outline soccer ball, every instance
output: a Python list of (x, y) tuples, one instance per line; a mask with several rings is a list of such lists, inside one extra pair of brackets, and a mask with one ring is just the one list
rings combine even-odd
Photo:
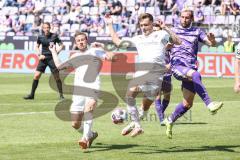
[(111, 115), (111, 119), (114, 124), (120, 124), (124, 123), (124, 122), (127, 118), (127, 113), (125, 109), (119, 108), (115, 108), (112, 113)]

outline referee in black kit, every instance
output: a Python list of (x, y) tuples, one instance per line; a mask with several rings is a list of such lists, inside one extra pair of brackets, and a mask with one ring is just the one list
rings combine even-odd
[[(63, 94), (62, 87), (62, 83), (59, 76), (59, 72), (54, 63), (52, 55), (49, 49), (49, 46), (54, 44), (58, 43), (59, 47), (57, 51), (59, 53), (63, 48), (63, 44), (62, 42), (57, 35), (50, 32), (50, 23), (46, 22), (44, 24), (43, 22), (42, 28), (43, 34), (38, 36), (37, 41), (36, 51), (37, 51), (39, 58), (39, 62), (36, 71), (35, 70), (32, 86), (31, 93), (23, 98), (27, 100), (31, 100), (34, 99), (35, 91), (38, 85), (38, 83), (42, 73), (44, 73), (47, 66), (49, 66), (50, 69), (56, 81), (57, 87), (59, 91), (60, 96), (60, 100), (64, 99)], [(41, 46), (41, 51), (40, 49)]]

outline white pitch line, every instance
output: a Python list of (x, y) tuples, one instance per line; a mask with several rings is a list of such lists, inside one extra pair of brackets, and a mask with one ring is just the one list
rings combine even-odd
[(54, 112), (52, 111), (47, 111), (43, 112), (20, 112), (10, 113), (0, 114), (0, 116), (12, 116), (15, 115), (13, 116), (18, 115), (28, 115), (41, 114), (49, 114)]
[[(46, 111), (44, 112), (22, 112), (8, 113), (4, 113), (0, 114), (0, 116), (16, 116), (21, 115), (19, 116), (26, 115), (30, 115), (43, 114), (47, 114), (54, 113), (54, 111)], [(225, 103), (239, 103), (240, 105), (240, 101), (222, 101)], [(204, 103), (202, 102), (197, 102), (193, 104), (203, 104), (204, 106)], [(177, 103), (172, 103), (169, 105), (177, 105)], [(122, 102), (121, 104), (123, 104)]]

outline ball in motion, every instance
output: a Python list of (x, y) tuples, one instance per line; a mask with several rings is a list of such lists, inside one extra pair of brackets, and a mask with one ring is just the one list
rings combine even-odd
[(125, 109), (119, 108), (115, 108), (112, 113), (111, 115), (111, 119), (114, 124), (120, 124), (124, 123), (124, 122), (127, 118), (127, 111)]

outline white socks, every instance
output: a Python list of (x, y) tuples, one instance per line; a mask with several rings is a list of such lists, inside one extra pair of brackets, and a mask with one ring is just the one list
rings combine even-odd
[(129, 106), (128, 104), (127, 108), (129, 115), (130, 113), (131, 119), (134, 123), (135, 121), (135, 127), (140, 127), (140, 123), (138, 110), (137, 110), (136, 106)]
[(92, 131), (93, 117), (93, 113), (91, 112), (85, 112), (84, 115), (83, 130), (83, 137), (87, 139), (88, 140), (91, 136), (92, 138)]

